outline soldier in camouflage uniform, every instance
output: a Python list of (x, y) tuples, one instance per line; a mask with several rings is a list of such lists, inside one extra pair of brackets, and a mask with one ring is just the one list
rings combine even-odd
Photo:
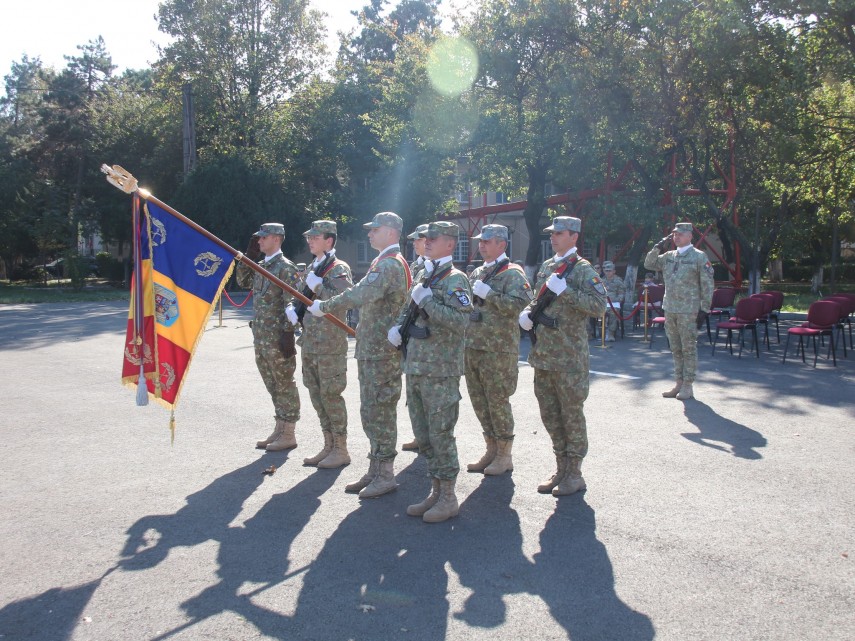
[(626, 288), (624, 280), (616, 275), (615, 270), (615, 264), (611, 261), (604, 261), (603, 268), (605, 275), (603, 280), (611, 306), (607, 306), (606, 325), (606, 341), (614, 341), (619, 327), (619, 322), (618, 315), (622, 313), (622, 307), (625, 300)]
[[(471, 289), (467, 276), (453, 266), (452, 257), (459, 235), (459, 227), (451, 221), (431, 222), (426, 233), (424, 278), (410, 290), (410, 298), (417, 308), (417, 317), (410, 328), (404, 363), (409, 414), (420, 451), (426, 456), (432, 484), (431, 494), (422, 502), (406, 508), (409, 515), (422, 517), (425, 522), (440, 522), (457, 515), (459, 507), (454, 489), (459, 467), (454, 432), (460, 400), (459, 381), (464, 372), (464, 335), (472, 307)], [(409, 307), (399, 315), (397, 323), (388, 332), (389, 342), (396, 346), (403, 344), (400, 329), (409, 312)]]
[(405, 302), (411, 279), (407, 263), (400, 254), (399, 241), (403, 224), (401, 218), (391, 212), (377, 213), (371, 222), (362, 226), (368, 230), (368, 237), (372, 247), (380, 252), (363, 279), (347, 290), (325, 301), (315, 301), (308, 311), (315, 315), (338, 312), (357, 307), (360, 311), (360, 319), (356, 331), (356, 355), (360, 388), (360, 413), (363, 427), (370, 444), (368, 472), (359, 480), (346, 486), (345, 491), (349, 493), (359, 493), (360, 498), (375, 498), (396, 489), (394, 470), (397, 435), (397, 404), (401, 394), (401, 355), (386, 339), (387, 331)]
[[(410, 270), (414, 281), (421, 279), (419, 275), (423, 267), (425, 258), (424, 251), (426, 239), (424, 235), (428, 228), (428, 224), (419, 224), (416, 229), (406, 237), (413, 242), (414, 253), (416, 254), (416, 258), (410, 265)], [(410, 441), (402, 444), (401, 449), (405, 451), (414, 451), (418, 452), (418, 443), (415, 437)]]
[(479, 460), (466, 466), (469, 472), (482, 472), (486, 475), (498, 475), (513, 469), (512, 456), (514, 421), (509, 399), (516, 389), (518, 375), (519, 343), (520, 334), (517, 324), (519, 312), (534, 298), (523, 269), (509, 261), (506, 251), (509, 239), (508, 227), (493, 224), (483, 226), (480, 234), (471, 238), (478, 241), (479, 251), (485, 262), (469, 276), (474, 296), (475, 311), (470, 314), (470, 322), (465, 335), (465, 377), (472, 406), (481, 424), (487, 450)]
[[(349, 464), (350, 458), (347, 449), (347, 413), (343, 393), (347, 382), (346, 378), (348, 339), (345, 331), (325, 319), (303, 314), (303, 331), (297, 342), (301, 347), (302, 367), (302, 379), (309, 392), (312, 404), (318, 415), (325, 444), (317, 455), (304, 459), (304, 464), (326, 469), (336, 468)], [(315, 259), (303, 279), (303, 284), (310, 289), (315, 300), (326, 300), (350, 287), (352, 280), (349, 265), (335, 257), (335, 244), (337, 237), (337, 224), (329, 219), (312, 222), (312, 228), (303, 234)], [(293, 304), (286, 307), (286, 316), (293, 325), (298, 323), (298, 314)]]
[(662, 271), (665, 284), (665, 295), (662, 305), (666, 315), (665, 328), (672, 352), (675, 374), (675, 387), (663, 393), (664, 397), (685, 400), (693, 397), (693, 387), (697, 366), (697, 331), (700, 314), (707, 312), (710, 308), (714, 286), (713, 269), (705, 253), (691, 245), (693, 225), (687, 222), (677, 224), (672, 231), (673, 239), (678, 249), (659, 254), (672, 236), (667, 236), (657, 243), (646, 256), (644, 264), (646, 269)]
[[(257, 448), (275, 451), (296, 448), (295, 426), (300, 414), (300, 403), (294, 375), (296, 368), (296, 352), (293, 326), (284, 316), (285, 306), (293, 297), (243, 264), (238, 264), (237, 281), (241, 287), (252, 287), (254, 311), (252, 326), (256, 364), (266, 387), (272, 398), (275, 410), (275, 427), (273, 433), (265, 439), (256, 443)], [(297, 267), (282, 254), (281, 246), (285, 233), (284, 226), (279, 223), (264, 223), (254, 235), (246, 255), (253, 260), (263, 252), (264, 258), (257, 263), (286, 283), (294, 287), (298, 286)]]
[[(577, 256), (576, 245), (581, 227), (581, 219), (563, 216), (554, 218), (552, 225), (543, 230), (548, 232), (555, 255), (543, 263), (537, 274), (535, 288), (539, 297), (519, 315), (519, 325), (529, 332), (535, 324), (536, 344), (532, 346), (528, 361), (534, 369), (534, 389), (539, 405), (542, 420), (551, 437), (557, 465), (557, 472), (537, 487), (538, 492), (559, 496), (572, 494), (586, 487), (581, 474), (581, 463), (588, 450), (588, 443), (583, 405), (589, 390), (589, 353), (586, 325), (590, 317), (601, 317), (606, 307), (606, 292), (601, 280), (589, 262)], [(542, 311), (548, 316), (530, 316), (547, 290), (555, 294), (554, 301)]]

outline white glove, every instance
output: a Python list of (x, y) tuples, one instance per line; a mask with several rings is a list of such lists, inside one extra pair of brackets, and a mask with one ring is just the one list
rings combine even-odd
[(321, 311), (320, 306), (320, 301), (314, 300), (310, 306), (306, 308), (312, 315), (317, 317), (321, 317), (325, 315), (323, 311)]
[(394, 326), (387, 332), (387, 339), (393, 346), (397, 347), (401, 346), (402, 342), (402, 338), (399, 330), (399, 326)]
[(434, 265), (432, 261), (425, 258), (424, 263), (424, 267), (427, 273), (431, 275), (434, 270)]
[(489, 293), (493, 291), (491, 287), (480, 279), (474, 282), (472, 288), (474, 295), (486, 300), (487, 296), (488, 298)]
[(290, 304), (285, 307), (285, 314), (289, 322), (293, 325), (298, 325), (298, 318), (294, 306)]
[(308, 271), (305, 277), (305, 283), (313, 292), (317, 292), (318, 287), (322, 284), (323, 278), (316, 275), (313, 271)]
[(420, 306), (423, 301), (428, 298), (432, 296), (432, 289), (424, 287), (420, 282), (413, 289), (411, 293), (411, 298), (416, 304)]
[(553, 273), (549, 278), (546, 283), (547, 288), (557, 295), (561, 295), (565, 291), (567, 287), (566, 281), (557, 275)]
[(534, 323), (531, 319), (528, 311), (525, 310), (519, 314), (519, 324), (522, 329), (526, 331), (530, 331), (534, 327)]

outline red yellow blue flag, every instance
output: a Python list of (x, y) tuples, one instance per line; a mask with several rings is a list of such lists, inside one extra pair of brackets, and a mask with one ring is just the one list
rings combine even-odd
[(139, 240), (137, 265), (133, 280), (123, 362), (122, 384), (137, 388), (142, 374), (149, 397), (172, 410), (176, 405), (193, 355), (216, 303), (234, 267), (233, 255), (150, 200), (139, 213), (136, 234)]

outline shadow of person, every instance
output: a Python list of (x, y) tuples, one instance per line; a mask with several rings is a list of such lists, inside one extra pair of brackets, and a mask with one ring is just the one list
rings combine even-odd
[[(684, 402), (684, 413), (689, 421), (699, 429), (700, 433), (681, 433), (683, 437), (698, 444), (718, 450), (731, 453), (737, 457), (754, 460), (762, 458), (761, 454), (754, 449), (767, 446), (767, 440), (762, 434), (746, 426), (723, 417), (718, 414), (707, 405), (694, 399)], [(729, 447), (718, 445), (724, 443)]]
[(540, 551), (534, 555), (534, 589), (546, 603), (553, 617), (574, 641), (600, 641), (614, 639), (624, 641), (648, 641), (654, 638), (654, 629), (649, 617), (632, 609), (620, 600), (615, 591), (613, 569), (605, 547), (597, 538), (594, 510), (585, 502), (582, 493), (560, 499), (540, 535)]
[[(341, 469), (312, 474), (285, 492), (275, 495), (253, 516), (242, 524), (224, 528), (217, 557), (219, 582), (206, 588), (180, 605), (192, 619), (180, 629), (189, 627), (207, 618), (226, 612), (238, 614), (265, 634), (274, 638), (281, 638), (287, 614), (254, 604), (252, 597), (306, 570), (302, 568), (289, 571), (289, 551), (293, 542), (306, 526), (321, 504), (320, 497), (335, 484)], [(251, 591), (241, 591), (246, 582), (262, 584)]]
[(480, 484), (461, 504), (455, 529), (456, 543), (449, 551), (449, 558), (461, 584), (473, 591), (466, 600), (462, 611), (453, 613), (453, 617), (475, 627), (496, 628), (506, 621), (506, 606), (503, 595), (523, 591), (519, 584), (520, 577), (531, 577), (533, 567), (522, 551), (522, 535), (519, 516), (511, 506), (515, 486), (511, 474), (506, 474), (496, 477), (485, 477)]
[(73, 632), (80, 622), (81, 615), (104, 578), (117, 568), (108, 569), (99, 579), (72, 587), (49, 589), (37, 595), (8, 603), (0, 611), (0, 637), (21, 641), (49, 639), (59, 641), (71, 638)]
[(419, 457), (398, 474), (399, 487), (397, 492), (375, 499), (358, 501), (358, 507), (343, 519), (308, 569), (293, 618), (287, 628), (288, 639), (321, 639), (327, 641), (375, 641), (379, 639), (414, 638), (440, 641), (445, 639), (449, 606), (447, 596), (448, 578), (445, 566), (449, 549), (457, 540), (450, 523), (430, 525), (417, 518), (406, 515), (406, 505), (421, 501), (428, 486), (423, 457)]
[(201, 490), (188, 496), (186, 505), (173, 514), (147, 515), (137, 520), (127, 531), (127, 538), (121, 554), (120, 568), (130, 571), (143, 570), (154, 567), (164, 560), (173, 548), (195, 546), (210, 540), (223, 541), (228, 531), (228, 525), (240, 512), (245, 501), (265, 479), (261, 471), (271, 464), (281, 467), (287, 457), (283, 452), (272, 456), (265, 456), (264, 461), (255, 461), (218, 478)]

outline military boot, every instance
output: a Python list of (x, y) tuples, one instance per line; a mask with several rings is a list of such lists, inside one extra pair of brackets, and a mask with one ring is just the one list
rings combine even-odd
[(552, 489), (552, 496), (564, 496), (573, 494), (586, 488), (585, 482), (581, 475), (581, 463), (582, 459), (577, 457), (566, 457), (566, 473), (557, 486)]
[(683, 383), (683, 384), (679, 392), (675, 397), (679, 400), (685, 400), (693, 398), (693, 383)]
[(483, 471), (485, 475), (499, 475), (513, 470), (512, 453), (512, 445), (513, 441), (509, 440), (497, 440), (497, 453), (493, 460)]
[(402, 444), (401, 449), (405, 451), (418, 451), (419, 449), (418, 441), (415, 438), (410, 442)]
[(365, 499), (374, 498), (381, 496), (397, 489), (397, 485), (394, 473), (394, 464), (393, 460), (379, 461), (379, 471), (370, 484), (359, 492), (359, 498)]
[(666, 398), (673, 398), (677, 397), (683, 385), (683, 381), (681, 379), (677, 379), (674, 387), (670, 390), (662, 393), (662, 396)]
[(371, 457), (369, 468), (366, 474), (357, 481), (346, 485), (345, 490), (346, 493), (358, 493), (363, 489), (368, 486), (377, 474), (379, 470), (379, 461)]
[(324, 443), (323, 449), (319, 453), (312, 457), (304, 458), (303, 463), (306, 466), (317, 466), (319, 462), (323, 460), (333, 449), (333, 436), (331, 432), (325, 430), (323, 431)]
[(292, 449), (297, 446), (295, 435), (295, 422), (287, 422), (282, 419), (277, 419), (277, 427), (281, 421), (282, 430), (277, 439), (267, 445), (265, 449), (268, 451), (279, 451)]
[(277, 440), (282, 433), (282, 424), (281, 419), (276, 418), (275, 426), (273, 431), (267, 438), (263, 440), (257, 441), (256, 446), (257, 449), (265, 449), (267, 445)]
[(459, 511), (459, 507), (456, 495), (454, 490), (456, 479), (440, 480), (440, 493), (437, 502), (428, 510), (423, 515), (423, 521), (429, 523), (439, 523), (458, 515)]
[(420, 503), (408, 506), (406, 511), (409, 516), (422, 516), (438, 502), (440, 494), (440, 483), (439, 479), (433, 478), (431, 480), (431, 491), (427, 498)]
[(484, 438), (486, 445), (486, 451), (478, 461), (467, 464), (467, 471), (470, 472), (484, 473), (486, 467), (492, 463), (497, 453), (497, 441), (494, 437), (484, 434)]
[(557, 470), (551, 477), (537, 486), (537, 492), (544, 494), (550, 494), (554, 488), (558, 485), (565, 475), (567, 468), (567, 460), (561, 455), (556, 455), (556, 460)]
[(330, 453), (322, 460), (318, 464), (318, 468), (325, 469), (329, 469), (338, 468), (349, 464), (351, 461), (347, 448), (347, 434), (333, 434), (333, 447)]

